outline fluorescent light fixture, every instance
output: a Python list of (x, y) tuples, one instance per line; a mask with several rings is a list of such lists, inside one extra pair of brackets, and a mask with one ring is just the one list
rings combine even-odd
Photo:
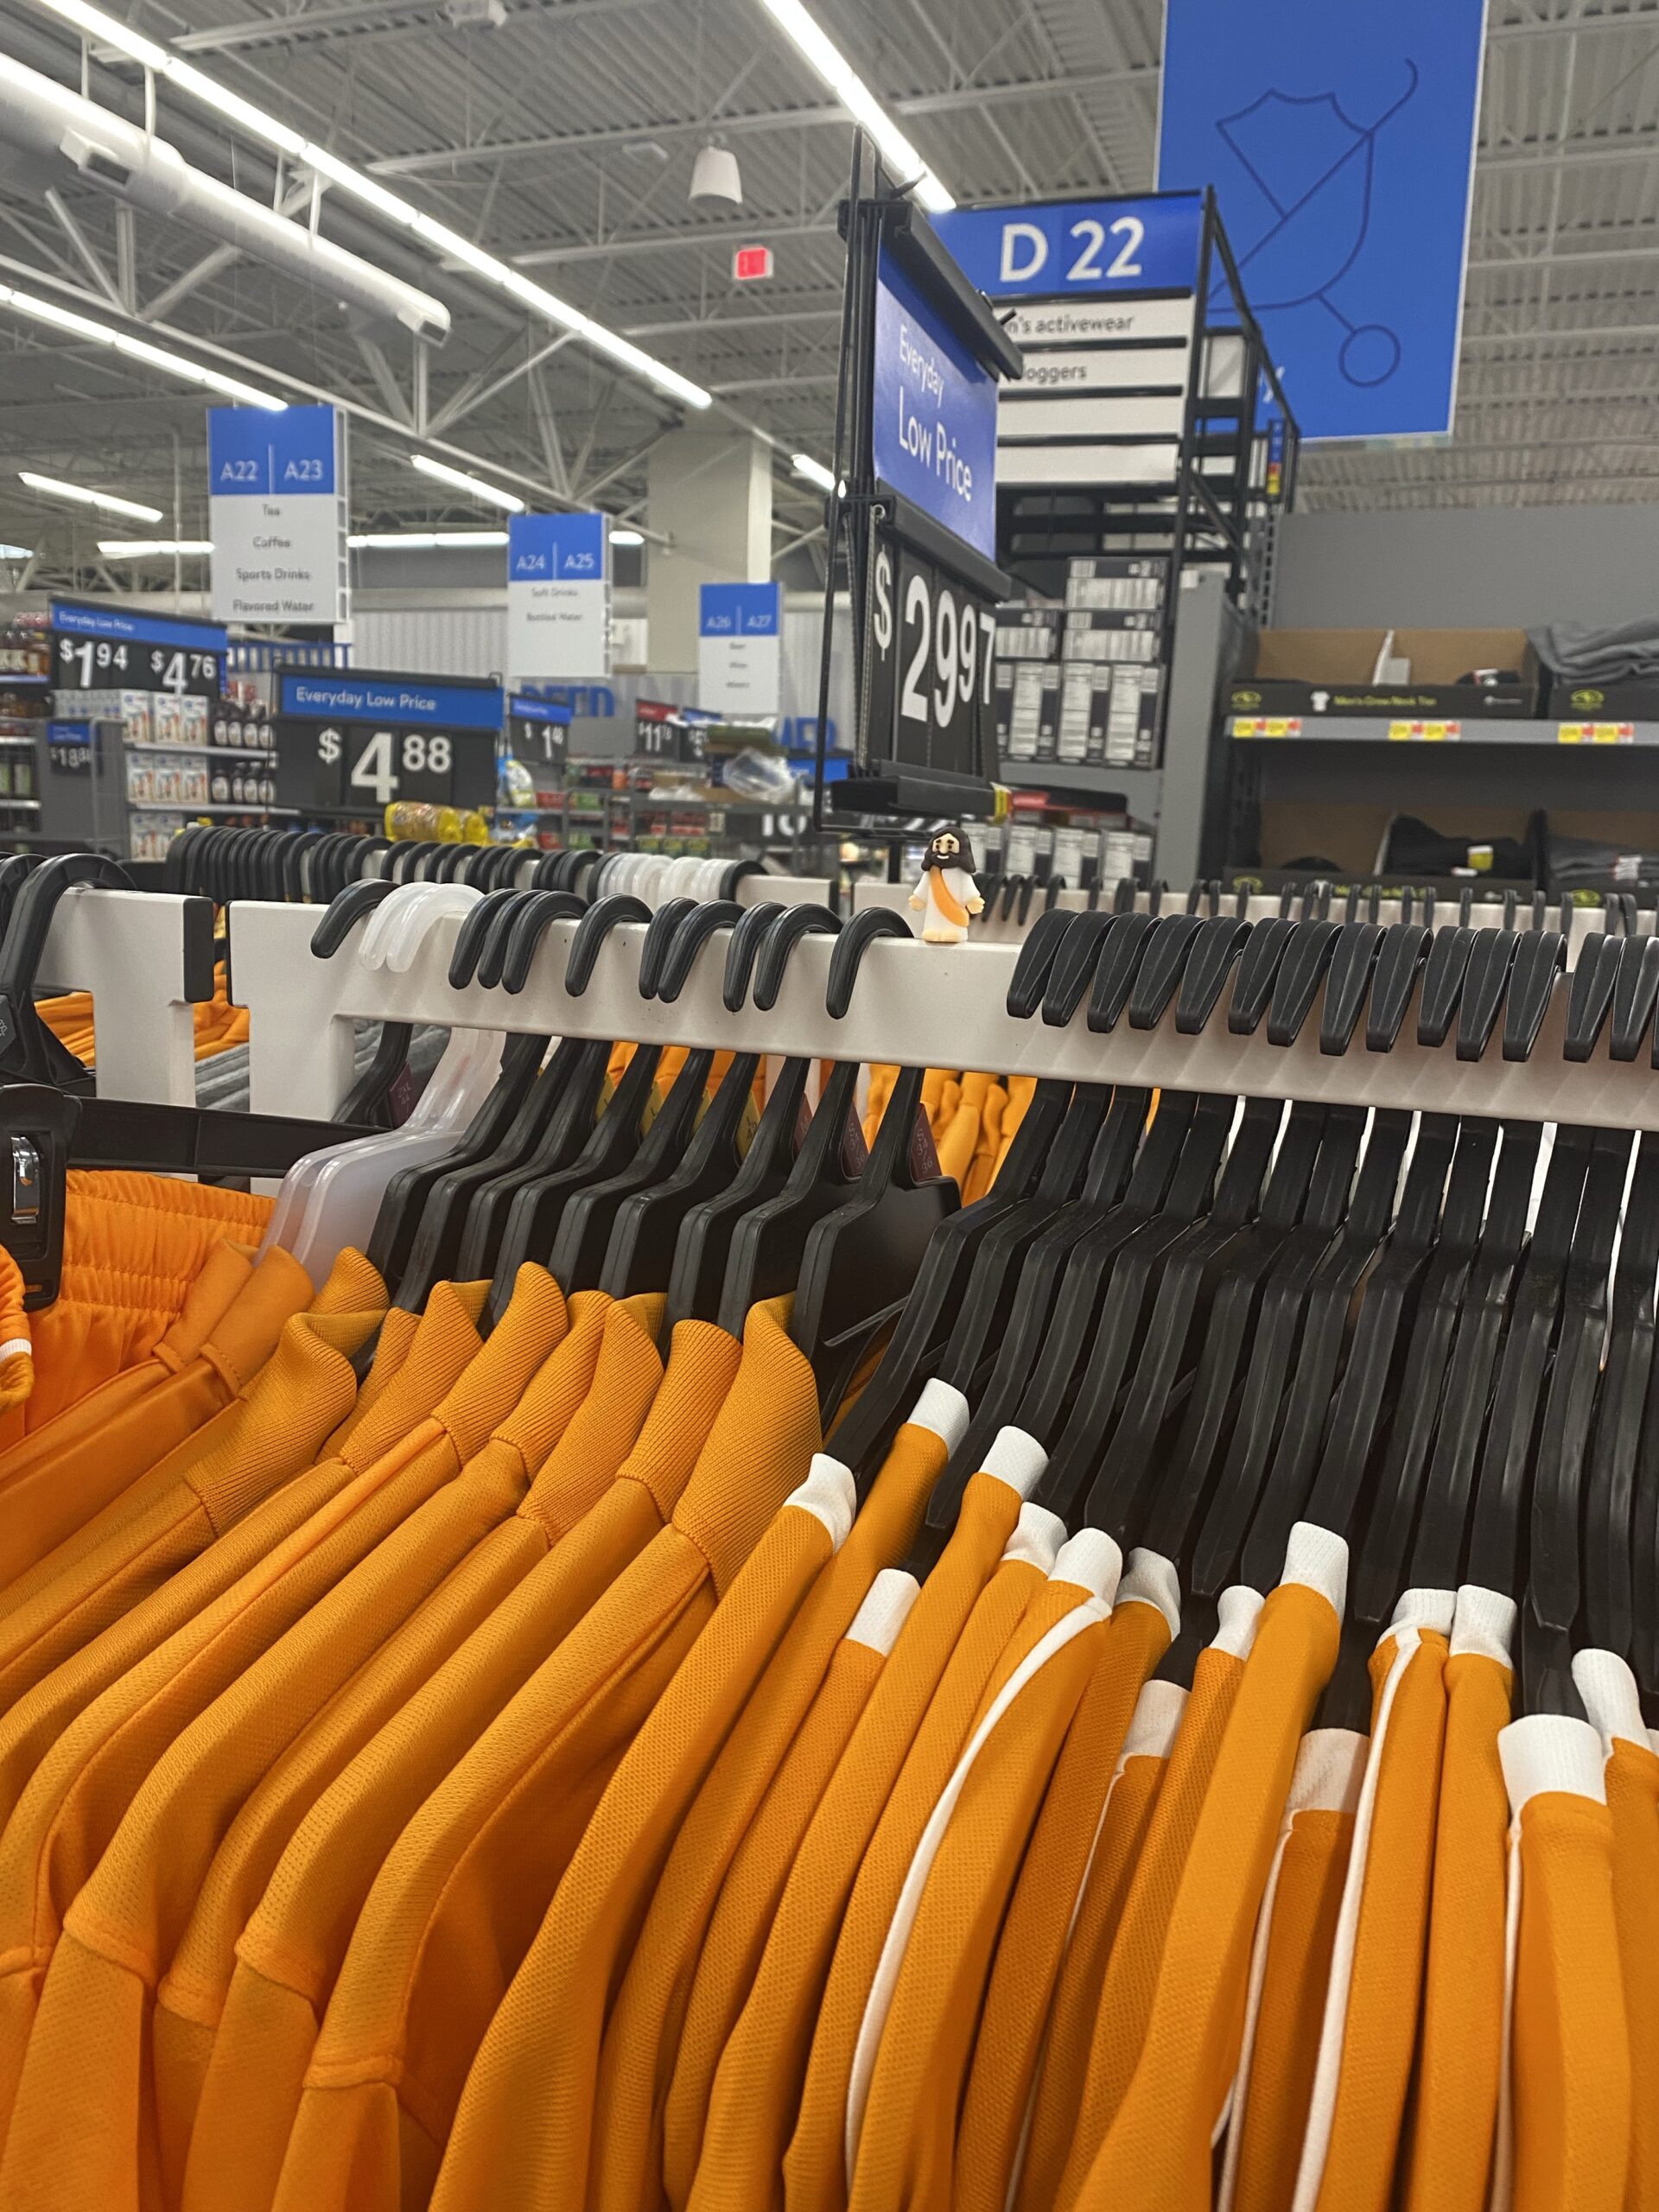
[(438, 257), (454, 260), (664, 392), (699, 410), (713, 404), (709, 392), (414, 206), (361, 170), (304, 137), (111, 14), (82, 0), (42, 0), (49, 10), (89, 38), (118, 49), (226, 119), (374, 210), (390, 223), (421, 239)]
[(285, 410), (288, 402), (255, 386), (45, 299), (0, 283), (0, 306), (105, 347), (183, 380), (273, 412)]
[(836, 490), (836, 480), (831, 471), (808, 454), (798, 453), (791, 457), (791, 472), (827, 493)]
[(33, 490), (48, 496), (145, 521), (157, 522), (164, 518), (162, 510), (27, 470), (18, 472), (20, 480)]
[(349, 547), (359, 550), (415, 550), (455, 549), (505, 548), (509, 541), (505, 531), (448, 531), (375, 532), (351, 534), (347, 540)]
[(32, 550), (8, 543), (0, 543), (0, 561), (10, 562), (27, 561), (33, 557)]
[(111, 539), (99, 541), (99, 550), (105, 556), (135, 559), (155, 557), (200, 557), (211, 555), (213, 550), (212, 541), (163, 539)]
[(411, 466), (418, 471), (464, 491), (479, 500), (514, 513), (524, 512), (527, 503), (516, 494), (421, 453), (410, 456)]
[[(950, 212), (957, 204), (952, 196), (799, 0), (761, 0), (769, 13), (851, 116), (871, 133), (895, 182), (915, 181), (915, 197), (929, 213)], [(47, 0), (47, 4), (64, 11), (78, 0)]]
[(639, 547), (645, 543), (643, 533), (637, 530), (624, 527), (611, 530), (610, 541), (613, 546), (629, 547)]

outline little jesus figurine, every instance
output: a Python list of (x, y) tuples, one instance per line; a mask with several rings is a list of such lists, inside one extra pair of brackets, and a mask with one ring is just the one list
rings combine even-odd
[(959, 944), (966, 939), (969, 917), (984, 912), (984, 902), (977, 890), (974, 876), (974, 855), (965, 838), (948, 827), (934, 836), (925, 855), (924, 872), (908, 901), (912, 909), (925, 912), (924, 941), (931, 944)]

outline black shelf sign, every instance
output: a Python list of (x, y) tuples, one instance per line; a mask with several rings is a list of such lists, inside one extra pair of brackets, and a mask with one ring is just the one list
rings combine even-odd
[(53, 683), (57, 689), (135, 690), (183, 696), (219, 696), (222, 691), (228, 637), (223, 626), (176, 618), (155, 618), (108, 604), (54, 601), (49, 613)]
[(993, 680), (996, 601), (981, 594), (954, 572), (923, 556), (891, 531), (877, 531), (870, 583), (870, 655), (869, 730), (873, 756), (901, 765), (970, 772), (994, 757), (995, 734)]
[(278, 711), (273, 725), (277, 758), (276, 804), (306, 812), (375, 811), (395, 801), (416, 801), (466, 810), (492, 806), (496, 798), (496, 759), (502, 724), (502, 690), (493, 683), (360, 671), (297, 670), (280, 671)]

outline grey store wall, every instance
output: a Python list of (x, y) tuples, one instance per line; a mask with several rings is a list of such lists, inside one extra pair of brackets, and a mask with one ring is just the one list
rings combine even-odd
[(1300, 513), (1281, 524), (1274, 620), (1283, 628), (1531, 627), (1553, 620), (1612, 625), (1653, 616), (1659, 563), (1659, 505), (1546, 505), (1498, 509)]

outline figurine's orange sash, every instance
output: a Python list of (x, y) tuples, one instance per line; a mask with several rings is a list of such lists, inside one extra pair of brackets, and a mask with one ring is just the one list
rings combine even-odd
[(968, 910), (956, 897), (948, 886), (944, 869), (935, 868), (930, 871), (932, 876), (931, 894), (935, 903), (946, 920), (955, 926), (967, 927), (969, 918)]

